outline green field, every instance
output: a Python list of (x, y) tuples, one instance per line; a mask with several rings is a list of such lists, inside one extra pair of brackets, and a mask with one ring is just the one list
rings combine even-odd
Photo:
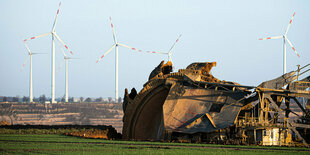
[(1, 154), (239, 154), (306, 154), (310, 154), (310, 148), (267, 147), (247, 146), (220, 145), (206, 144), (171, 143), (151, 142), (116, 141), (97, 139), (88, 139), (51, 134), (39, 135), (5, 134), (0, 134), (0, 148)]

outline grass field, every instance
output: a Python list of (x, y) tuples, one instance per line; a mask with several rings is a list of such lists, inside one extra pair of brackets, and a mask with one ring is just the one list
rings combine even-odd
[(239, 154), (303, 154), (310, 154), (310, 148), (269, 147), (249, 146), (220, 145), (206, 144), (171, 143), (151, 142), (116, 141), (97, 139), (88, 139), (51, 134), (39, 135), (6, 134), (0, 134), (0, 153), (3, 154)]

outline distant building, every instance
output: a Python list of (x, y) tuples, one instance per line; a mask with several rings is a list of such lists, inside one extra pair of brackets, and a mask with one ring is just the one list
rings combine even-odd
[(77, 98), (73, 97), (73, 102), (79, 102), (80, 100), (80, 98)]

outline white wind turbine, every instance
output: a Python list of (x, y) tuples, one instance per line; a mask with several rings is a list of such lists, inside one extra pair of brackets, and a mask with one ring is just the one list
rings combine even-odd
[(68, 49), (71, 54), (73, 54), (71, 50), (68, 47), (60, 38), (56, 33), (55, 29), (59, 12), (61, 4), (61, 2), (60, 1), (59, 6), (57, 12), (52, 29), (52, 31), (44, 34), (29, 38), (30, 39), (25, 39), (24, 42), (27, 42), (25, 41), (30, 40), (46, 36), (50, 34), (52, 35), (52, 70), (51, 77), (51, 103), (56, 103), (55, 98), (55, 38), (67, 49)]
[(272, 37), (262, 38), (258, 39), (261, 40), (276, 39), (283, 39), (283, 74), (287, 73), (286, 72), (286, 42), (290, 43), (289, 44), (297, 55), (299, 58), (300, 56), (297, 52), (292, 44), (287, 37), (287, 33), (289, 29), (293, 19), (295, 15), (295, 11), (290, 21), (284, 34), (284, 35)]
[[(71, 59), (78, 59), (76, 58), (72, 58), (67, 56), (64, 51), (62, 47), (60, 46), (62, 52), (64, 56), (65, 64), (65, 102), (69, 102), (68, 99), (69, 98), (68, 91), (68, 87), (69, 89), (68, 84), (68, 60)], [(59, 67), (59, 71), (60, 69), (62, 67)]]
[[(110, 21), (113, 34), (114, 42), (116, 44), (112, 45), (112, 46), (109, 50), (100, 57), (96, 62), (97, 63), (105, 56), (114, 48), (115, 48), (115, 101), (117, 101), (118, 97), (118, 46), (120, 46), (128, 48), (133, 50), (137, 50), (136, 49), (120, 43), (117, 40), (116, 35), (114, 30), (114, 26), (113, 26), (111, 17), (110, 16)], [(142, 51), (140, 50), (139, 50), (140, 52)]]
[(25, 60), (22, 67), (21, 71), (22, 71), (29, 59), (30, 61), (30, 71), (29, 86), (29, 102), (32, 103), (33, 101), (33, 86), (32, 71), (32, 56), (36, 54), (44, 54), (42, 53), (32, 53), (27, 44), (24, 41), (24, 44), (28, 52), (28, 55)]

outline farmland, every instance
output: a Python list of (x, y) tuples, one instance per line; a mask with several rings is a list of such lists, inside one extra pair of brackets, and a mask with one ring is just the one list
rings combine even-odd
[(81, 103), (65, 103), (49, 104), (45, 104), (37, 103), (39, 104), (19, 103), (0, 103), (0, 121), (6, 121), (13, 125), (112, 125), (120, 134), (122, 131), (122, 123), (123, 111), (120, 103), (115, 104), (102, 102), (94, 103), (83, 102)]
[(300, 148), (278, 147), (241, 146), (227, 145), (203, 144), (175, 143), (149, 142), (120, 141), (99, 139), (89, 139), (53, 134), (0, 134), (0, 148), (1, 154), (57, 154), (61, 153), (66, 154), (138, 154), (294, 154), (310, 154), (310, 148)]

